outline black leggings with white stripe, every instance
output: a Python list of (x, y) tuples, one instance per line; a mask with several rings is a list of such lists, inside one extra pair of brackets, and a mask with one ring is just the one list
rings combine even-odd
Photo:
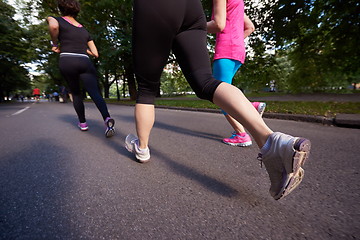
[(199, 98), (206, 99), (212, 101), (215, 90), (221, 82), (213, 78), (207, 44), (206, 20), (200, 0), (134, 0), (133, 35), (133, 48), (134, 66), (138, 87), (137, 103), (148, 104), (153, 104), (160, 84), (160, 77), (164, 67), (166, 64), (171, 50), (173, 51), (182, 70), (188, 82)]
[(100, 112), (104, 120), (110, 116), (105, 102), (99, 91), (97, 79), (97, 73), (95, 68), (89, 58), (85, 55), (80, 55), (62, 54), (60, 56), (59, 65), (60, 71), (63, 76), (67, 82), (73, 97), (73, 105), (78, 116), (79, 121), (82, 123), (86, 122), (85, 114), (85, 110), (84, 106), (82, 93), (80, 85), (80, 81), (82, 81), (83, 85), (93, 101), (96, 105)]

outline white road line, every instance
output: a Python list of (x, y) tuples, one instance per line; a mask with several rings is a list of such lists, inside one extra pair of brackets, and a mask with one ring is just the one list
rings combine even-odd
[(17, 115), (25, 111), (31, 107), (25, 107), (25, 108), (16, 112), (10, 115), (13, 115), (11, 116)]

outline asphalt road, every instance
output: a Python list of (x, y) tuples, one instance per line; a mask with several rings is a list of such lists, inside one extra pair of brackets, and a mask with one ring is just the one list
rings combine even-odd
[(76, 126), (77, 120), (71, 104), (41, 102), (36, 104), (30, 103), (0, 105), (0, 239), (306, 239), (360, 239), (360, 161), (359, 153), (360, 129), (340, 128), (311, 123), (269, 119), (264, 119), (273, 130), (309, 138), (312, 142), (312, 153), (305, 167), (305, 177), (298, 189), (281, 201), (274, 201), (268, 193), (269, 183), (267, 174), (256, 159), (258, 151), (256, 145), (246, 148), (232, 147), (220, 143), (221, 138), (229, 136), (231, 131), (222, 114), (156, 109), (156, 123), (151, 136), (151, 162), (144, 164), (137, 163), (132, 155), (125, 150), (123, 140), (128, 133), (135, 133), (133, 107), (109, 105), (110, 112), (116, 121), (117, 134), (111, 139), (104, 138), (104, 126), (99, 113), (91, 102), (85, 105), (90, 130), (82, 133)]

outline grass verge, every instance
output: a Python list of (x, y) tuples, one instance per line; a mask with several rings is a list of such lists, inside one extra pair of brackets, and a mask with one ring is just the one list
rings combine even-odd
[[(346, 114), (360, 114), (360, 104), (356, 102), (311, 102), (285, 101), (287, 102), (279, 101), (266, 101), (267, 105), (266, 112), (273, 113), (298, 114), (311, 115), (318, 116), (333, 117), (337, 114), (341, 113)], [(215, 109), (220, 109), (215, 105), (209, 101), (201, 100), (188, 99), (176, 100), (166, 100), (158, 99), (155, 101), (155, 105), (160, 106), (168, 106), (190, 108)], [(117, 101), (116, 99), (107, 99), (106, 101), (113, 104), (134, 105), (135, 103), (134, 101), (124, 100)]]

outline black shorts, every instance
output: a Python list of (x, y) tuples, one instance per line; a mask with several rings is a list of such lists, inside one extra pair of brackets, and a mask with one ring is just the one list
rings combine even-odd
[(200, 0), (134, 0), (133, 33), (133, 46), (134, 68), (136, 77), (138, 84), (138, 90), (137, 103), (152, 104), (158, 91), (160, 84), (160, 77), (169, 57), (170, 51), (173, 51), (182, 70), (187, 80), (192, 88), (199, 98), (206, 99), (212, 101), (214, 93), (221, 81), (213, 79), (210, 59), (207, 47), (207, 41), (206, 20)]

